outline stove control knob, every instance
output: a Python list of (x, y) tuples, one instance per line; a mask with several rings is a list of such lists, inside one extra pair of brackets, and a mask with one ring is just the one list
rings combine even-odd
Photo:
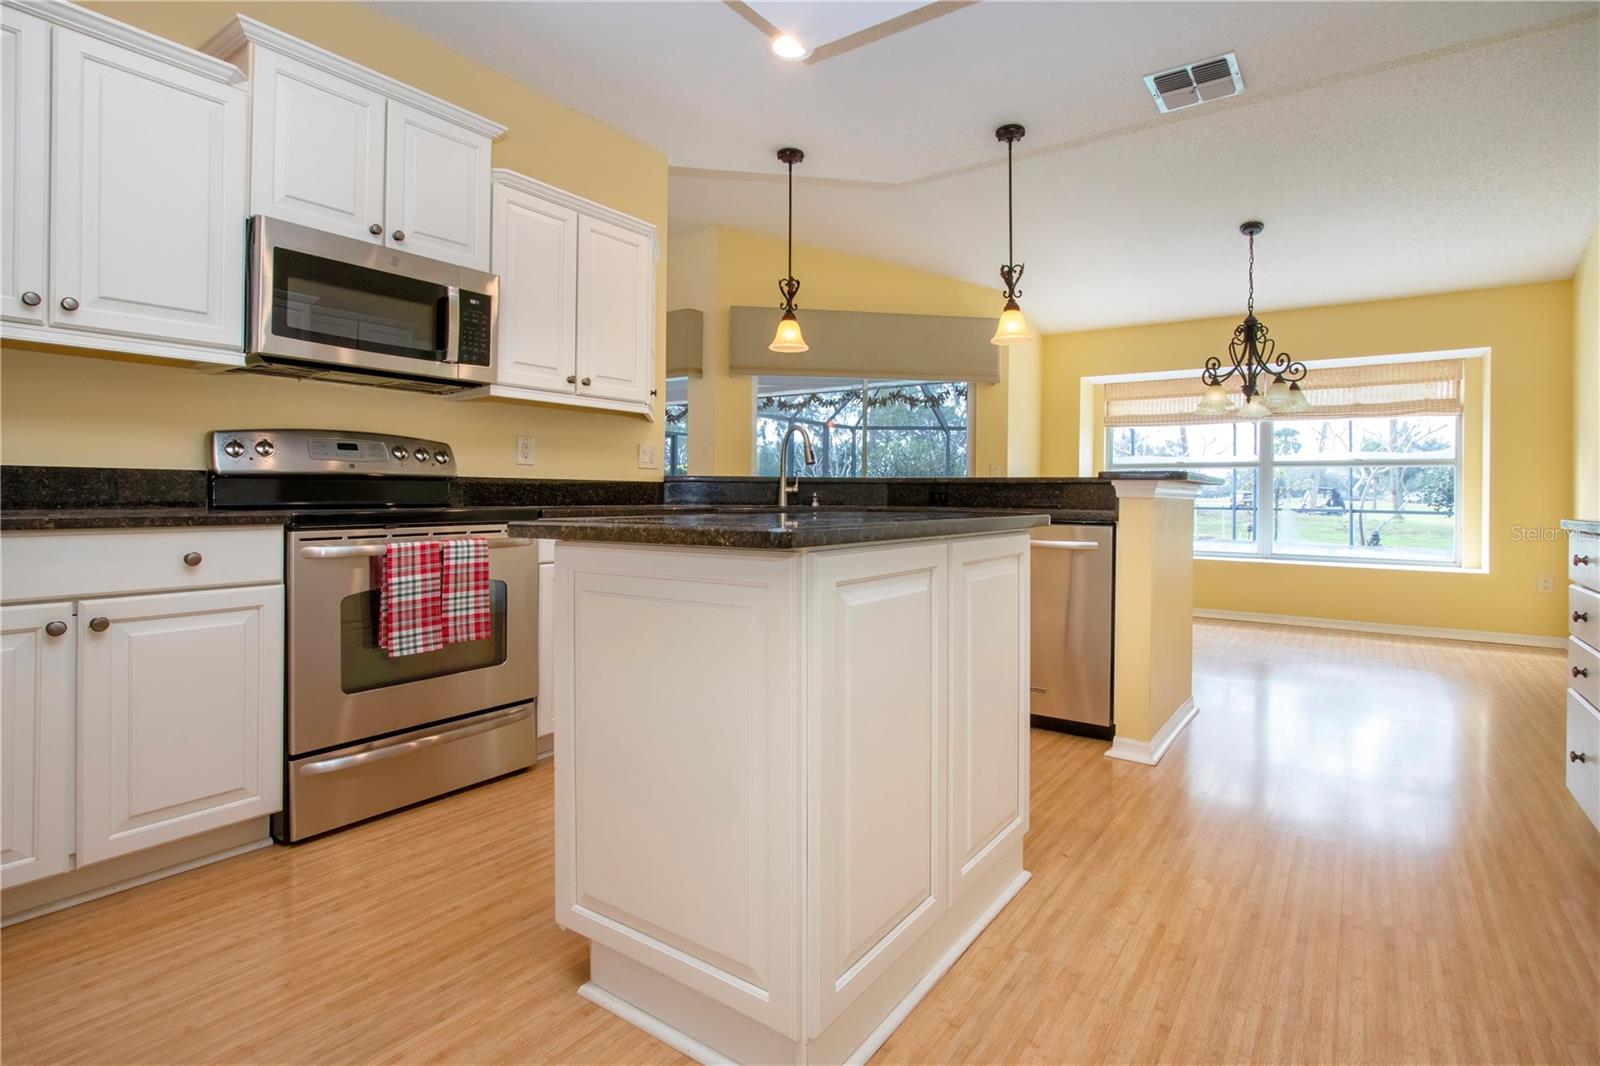
[(228, 457), (236, 459), (242, 456), (246, 449), (244, 444), (236, 439), (229, 439), (223, 446), (223, 451)]
[(418, 463), (426, 463), (430, 457), (429, 453), (426, 448), (419, 447), (414, 450), (413, 456)]
[(433, 454), (434, 461), (441, 465), (447, 464), (450, 460), (450, 456), (448, 452), (441, 450)]
[(404, 462), (409, 457), (409, 453), (405, 447), (401, 445), (396, 445), (391, 448), (391, 453), (396, 460), (400, 462)]
[(269, 440), (263, 439), (256, 442), (254, 449), (257, 454), (264, 458), (270, 457), (274, 454), (276, 449), (274, 444)]

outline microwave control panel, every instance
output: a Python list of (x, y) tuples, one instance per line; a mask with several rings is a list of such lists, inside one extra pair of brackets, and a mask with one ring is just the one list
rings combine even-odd
[(458, 349), (457, 358), (458, 363), (486, 367), (491, 365), (491, 349), (493, 301), (491, 296), (462, 289), (459, 293)]

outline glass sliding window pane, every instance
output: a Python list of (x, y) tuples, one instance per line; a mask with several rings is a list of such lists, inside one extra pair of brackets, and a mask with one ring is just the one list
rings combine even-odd
[(1254, 467), (1210, 468), (1207, 473), (1224, 479), (1222, 484), (1203, 486), (1196, 501), (1194, 536), (1196, 550), (1203, 553), (1255, 553), (1257, 549), (1255, 488), (1256, 484), (1256, 471)]
[(761, 476), (777, 476), (779, 464), (779, 446), (789, 427), (802, 424), (811, 436), (818, 461), (816, 466), (801, 470), (800, 446), (792, 443), (791, 471), (818, 477), (862, 477), (864, 382), (849, 380), (764, 377), (758, 380), (756, 439), (757, 446), (756, 473)]
[(959, 477), (968, 474), (967, 404), (969, 387), (964, 383), (870, 382), (867, 391), (867, 475), (874, 477)]
[(665, 476), (683, 476), (687, 474), (688, 445), (688, 420), (687, 379), (683, 377), (670, 377), (666, 382), (665, 427), (663, 458), (663, 471)]
[(1454, 465), (1410, 466), (1386, 465), (1283, 466), (1275, 470), (1273, 506), (1274, 550), (1281, 554), (1374, 559), (1449, 562), (1457, 559), (1456, 472)]
[(1253, 459), (1256, 455), (1256, 426), (1244, 423), (1135, 427), (1116, 427), (1112, 429), (1109, 452), (1112, 464), (1157, 465), (1163, 463), (1174, 465), (1196, 462), (1226, 462), (1241, 459)]
[(1393, 418), (1351, 418), (1332, 420), (1297, 420), (1275, 423), (1273, 429), (1273, 454), (1276, 459), (1294, 462), (1368, 460), (1422, 455), (1429, 459), (1452, 459), (1456, 457), (1456, 418), (1447, 416), (1408, 416)]

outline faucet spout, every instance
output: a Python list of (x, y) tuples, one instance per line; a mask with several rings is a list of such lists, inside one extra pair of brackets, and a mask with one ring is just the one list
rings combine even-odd
[(780, 445), (779, 456), (778, 497), (777, 503), (780, 510), (788, 508), (789, 497), (799, 491), (798, 480), (791, 482), (788, 475), (788, 463), (790, 451), (790, 441), (797, 433), (800, 437), (804, 462), (808, 467), (816, 465), (816, 456), (810, 435), (803, 425), (794, 424), (786, 432)]

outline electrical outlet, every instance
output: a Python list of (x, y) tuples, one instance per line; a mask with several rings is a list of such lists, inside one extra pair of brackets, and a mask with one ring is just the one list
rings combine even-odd
[(640, 443), (638, 449), (638, 468), (643, 469), (654, 469), (659, 467), (659, 452), (658, 445), (654, 443)]
[(1537, 591), (1540, 593), (1554, 593), (1554, 582), (1552, 574), (1539, 574), (1537, 578)]
[(516, 465), (527, 466), (534, 466), (535, 446), (533, 436), (517, 436)]

